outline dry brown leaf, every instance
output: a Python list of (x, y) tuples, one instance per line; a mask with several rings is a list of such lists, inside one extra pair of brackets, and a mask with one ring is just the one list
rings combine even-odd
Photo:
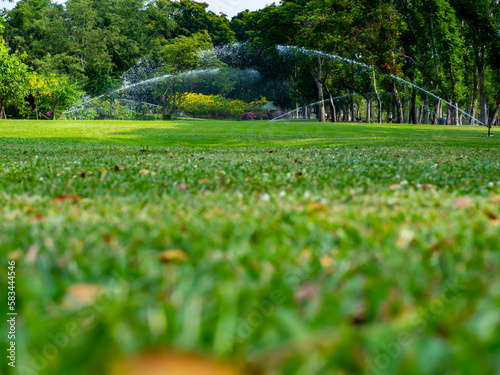
[(486, 215), (491, 222), (492, 225), (496, 226), (500, 225), (500, 220), (498, 216), (492, 212), (488, 210), (483, 210), (483, 214)]
[(88, 283), (80, 283), (69, 286), (66, 291), (66, 294), (63, 301), (63, 305), (71, 309), (75, 309), (81, 306), (88, 306), (92, 304), (97, 298), (103, 289), (100, 285), (96, 284)]
[(235, 366), (221, 363), (191, 354), (171, 352), (154, 352), (143, 354), (138, 357), (126, 360), (114, 366), (110, 375), (204, 375), (233, 375), (244, 374)]
[(394, 190), (402, 188), (403, 187), (399, 184), (394, 184), (389, 187), (390, 190)]
[(311, 214), (321, 212), (326, 212), (326, 206), (323, 204), (317, 202), (313, 202), (309, 204), (308, 203), (306, 210), (308, 214)]
[(454, 207), (457, 209), (460, 209), (469, 207), (473, 204), (472, 203), (469, 199), (462, 197), (460, 197), (456, 199), (454, 203)]
[(171, 249), (161, 252), (159, 255), (159, 260), (163, 263), (169, 263), (175, 261), (183, 261), (187, 260), (187, 255), (183, 250), (177, 249)]
[(57, 196), (52, 199), (52, 202), (63, 202), (67, 200), (70, 200), (75, 203), (79, 201), (81, 198), (78, 196), (70, 194), (62, 194)]
[(430, 189), (435, 188), (436, 186), (432, 184), (427, 184), (423, 183), (425, 184), (421, 184), (421, 188), (425, 191), (429, 190)]

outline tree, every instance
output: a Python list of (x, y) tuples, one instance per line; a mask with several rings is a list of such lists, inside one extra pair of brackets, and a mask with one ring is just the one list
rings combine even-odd
[(213, 49), (212, 39), (206, 30), (194, 34), (189, 37), (181, 36), (170, 40), (166, 46), (164, 46), (163, 51), (164, 61), (168, 66), (170, 71), (178, 72), (186, 70), (199, 68), (201, 64), (198, 53), (201, 51), (206, 50)]
[(171, 74), (173, 76), (165, 78), (159, 88), (159, 93), (163, 110), (163, 118), (166, 120), (171, 119), (173, 115), (178, 109), (181, 103), (183, 96), (189, 92), (189, 86), (187, 81), (191, 78), (193, 73), (190, 74), (185, 72), (200, 67), (199, 51), (205, 50), (213, 48), (211, 37), (205, 29), (204, 31), (196, 33), (189, 37), (184, 36), (180, 36), (169, 41), (167, 45), (163, 48), (163, 57), (165, 64), (164, 71)]
[[(142, 0), (68, 0), (66, 4), (66, 11), (68, 19), (70, 33), (68, 36), (72, 44), (72, 50), (78, 55), (80, 63), (85, 69), (85, 74), (88, 79), (86, 86), (87, 90), (93, 93), (100, 93), (112, 87), (117, 81), (120, 75), (131, 66), (140, 58), (143, 33), (145, 26), (145, 14), (143, 10), (144, 4)], [(137, 16), (130, 17), (131, 13)]]
[[(451, 3), (456, 11), (459, 18), (466, 26), (465, 30), (466, 43), (472, 49), (474, 56), (475, 70), (477, 73), (479, 96), (480, 122), (489, 126), (488, 115), (489, 110), (488, 106), (486, 74), (487, 65), (490, 64), (496, 76), (499, 72), (498, 51), (500, 35), (500, 24), (499, 20), (500, 6), (498, 0), (451, 0)], [(493, 103), (498, 102), (494, 99)]]
[(31, 87), (31, 93), (33, 97), (34, 101), (35, 109), (36, 119), (39, 120), (39, 102), (42, 95), (46, 94), (46, 83), (44, 79), (40, 75), (33, 71), (29, 79), (29, 83)]
[(49, 104), (51, 109), (50, 113), (53, 120), (56, 120), (57, 114), (75, 104), (82, 95), (84, 93), (79, 90), (78, 84), (72, 82), (67, 76), (52, 74), (43, 80), (45, 82), (42, 93), (42, 100)]
[(173, 3), (175, 10), (173, 15), (173, 19), (178, 26), (174, 33), (178, 36), (189, 36), (205, 30), (209, 33), (213, 41), (214, 45), (218, 46), (236, 42), (235, 34), (231, 29), (229, 25), (229, 21), (224, 14), (218, 15), (211, 11), (207, 11), (208, 4), (189, 0), (181, 0)]
[[(30, 91), (29, 79), (30, 75), (28, 67), (22, 60), (26, 58), (26, 54), (18, 55), (17, 50), (14, 54), (9, 54), (3, 38), (0, 38), (0, 118), (5, 120), (6, 116), (5, 109), (8, 105), (15, 105), (20, 107), (25, 104), (25, 98), (29, 95)], [(4, 28), (2, 23), (0, 26), (0, 34), (2, 33)], [(0, 19), (0, 22), (4, 22), (6, 19)]]
[(53, 6), (50, 0), (20, 0), (13, 9), (7, 12), (6, 17), (4, 38), (8, 47), (13, 51), (22, 51), (27, 52), (26, 63), (32, 67), (34, 60), (44, 55), (47, 51), (47, 47), (45, 40), (47, 30), (46, 25), (50, 22), (48, 18), (49, 9)]

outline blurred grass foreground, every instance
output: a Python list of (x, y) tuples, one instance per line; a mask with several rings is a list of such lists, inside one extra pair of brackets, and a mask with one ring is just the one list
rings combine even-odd
[[(16, 368), (2, 355), (2, 373), (66, 375), (245, 374), (500, 374), (500, 184), (499, 137), (487, 138), (485, 128), (432, 126), (183, 120), (168, 122), (0, 122), (0, 253), (3, 275), (7, 275), (7, 261), (16, 261)], [(8, 290), (7, 277), (2, 277), (2, 291)]]

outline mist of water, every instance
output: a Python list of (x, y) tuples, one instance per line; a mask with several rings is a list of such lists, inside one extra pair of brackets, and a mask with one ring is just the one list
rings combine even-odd
[[(351, 65), (356, 65), (366, 69), (370, 70), (374, 69), (370, 66), (360, 62), (335, 55), (326, 53), (325, 52), (296, 47), (283, 45), (276, 46), (278, 52), (283, 55), (285, 54), (296, 53), (294, 54), (315, 55), (325, 57), (333, 59), (347, 63)], [(408, 85), (418, 90), (419, 90), (432, 97), (443, 102), (449, 106), (457, 110), (466, 116), (484, 126), (487, 126), (485, 124), (468, 113), (442, 98), (426, 90), (421, 87), (395, 75), (391, 74), (391, 78)]]

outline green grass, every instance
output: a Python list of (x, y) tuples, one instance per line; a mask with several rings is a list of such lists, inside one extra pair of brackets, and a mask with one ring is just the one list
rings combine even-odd
[[(500, 210), (499, 137), (487, 138), (485, 128), (395, 125), (285, 123), (182, 120), (170, 122), (50, 122), (6, 121), (0, 123), (0, 253), (3, 275), (9, 259), (16, 259), (17, 313), (17, 367), (13, 374), (133, 374), (133, 358), (161, 351), (194, 353), (241, 368), (241, 373), (334, 374), (500, 374)], [(75, 284), (88, 291), (100, 287), (100, 294), (86, 305), (73, 289)], [(177, 258), (160, 262), (160, 256)], [(121, 364), (131, 371), (115, 370)], [(2, 290), (6, 290), (6, 278), (2, 277)]]

